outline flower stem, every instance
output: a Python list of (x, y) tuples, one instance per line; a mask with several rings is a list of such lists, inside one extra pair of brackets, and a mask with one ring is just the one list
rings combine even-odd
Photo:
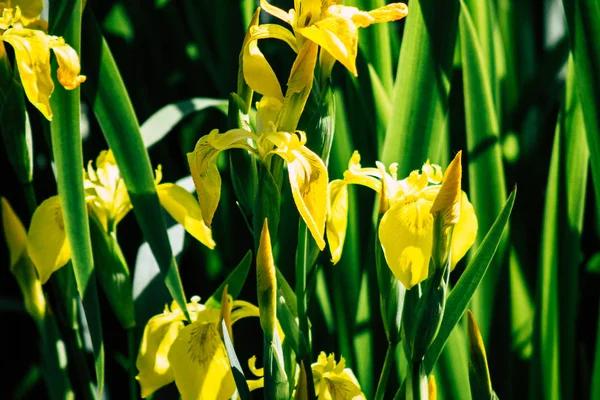
[(380, 400), (384, 398), (390, 372), (391, 366), (393, 365), (394, 359), (395, 351), (397, 347), (397, 343), (388, 342), (388, 347), (385, 358), (383, 367), (377, 388), (375, 398), (375, 400)]

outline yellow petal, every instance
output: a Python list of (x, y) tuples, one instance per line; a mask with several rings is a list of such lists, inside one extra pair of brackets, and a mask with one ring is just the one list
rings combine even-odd
[(183, 400), (198, 400), (229, 399), (234, 393), (236, 389), (224, 343), (221, 339), (216, 323), (204, 321), (200, 319), (182, 329), (171, 347), (168, 357), (170, 362), (177, 387)]
[[(273, 70), (261, 51), (259, 50), (257, 39), (251, 36), (243, 50), (243, 73), (246, 83), (255, 91), (265, 96), (273, 97), (283, 102), (283, 96), (280, 84)], [(255, 27), (251, 27), (251, 33)]]
[(402, 3), (393, 3), (368, 12), (362, 11), (355, 7), (339, 5), (333, 5), (327, 8), (327, 13), (332, 16), (350, 19), (359, 27), (363, 28), (375, 23), (389, 22), (398, 20), (407, 16), (408, 12), (408, 7)]
[(292, 151), (293, 156), (287, 156), (287, 162), (288, 172), (292, 193), (296, 206), (317, 244), (322, 251), (325, 247), (324, 234), (328, 202), (328, 175), (326, 167), (320, 157), (304, 146), (296, 150)]
[(212, 236), (212, 231), (204, 222), (202, 218), (202, 212), (198, 203), (193, 196), (180, 186), (170, 183), (157, 185), (157, 190), (160, 201), (163, 206), (172, 217), (185, 228), (187, 232), (206, 246), (212, 249), (216, 246)]
[(281, 20), (291, 25), (294, 23), (290, 14), (279, 8), (270, 4), (267, 0), (260, 0), (260, 6), (264, 11)]
[(19, 29), (13, 28), (4, 32), (0, 38), (11, 45), (15, 52), (16, 61), (24, 90), (29, 100), (48, 120), (52, 120), (52, 113), (49, 100), (51, 93), (53, 92), (54, 86), (50, 73), (50, 54), (49, 45), (50, 37), (41, 31), (28, 29)]
[(316, 394), (318, 399), (326, 399), (357, 400), (366, 398), (362, 392), (359, 383), (351, 369), (345, 367), (345, 361), (342, 356), (339, 363), (335, 362), (334, 354), (332, 353), (328, 356), (321, 352), (316, 363), (312, 364), (311, 368), (313, 372), (313, 376)]
[(332, 262), (334, 265), (340, 260), (346, 235), (347, 226), (348, 204), (348, 191), (347, 184), (342, 180), (334, 180), (329, 183), (329, 194), (330, 204), (327, 217), (326, 228), (327, 239), (332, 257)]
[(37, 270), (42, 284), (46, 282), (52, 273), (62, 267), (70, 260), (71, 256), (70, 247), (66, 236), (60, 199), (59, 196), (53, 196), (41, 203), (33, 214), (28, 235), (28, 246), (27, 250)]
[(272, 131), (272, 127), (274, 126), (278, 115), (281, 109), (282, 105), (281, 101), (275, 98), (271, 97), (263, 96), (260, 101), (256, 103), (257, 112), (256, 117), (256, 128), (258, 133), (260, 133)]
[(368, 12), (369, 16), (373, 18), (374, 23), (378, 23), (395, 21), (403, 18), (408, 15), (408, 8), (406, 4), (402, 3), (393, 3), (387, 5)]
[(58, 80), (63, 87), (68, 90), (73, 90), (86, 80), (86, 76), (79, 75), (80, 69), (80, 63), (79, 58), (75, 50), (67, 44), (65, 42), (63, 38), (59, 37), (51, 40), (50, 45), (56, 56), (59, 67), (57, 71), (57, 76)]
[(408, 290), (428, 277), (428, 270), (432, 249), (433, 217), (430, 212), (431, 202), (422, 198), (407, 198), (393, 205), (384, 215), (379, 226), (379, 237), (387, 263), (396, 277)]
[(459, 221), (461, 205), (460, 207), (461, 193), (461, 181), (462, 177), (461, 156), (462, 152), (459, 151), (445, 172), (443, 182), (439, 191), (431, 208), (431, 213), (441, 213), (445, 226), (454, 225)]
[(454, 228), (452, 243), (452, 255), (451, 268), (453, 269), (470, 248), (476, 240), (478, 228), (478, 221), (474, 209), (467, 196), (463, 191), (462, 193), (462, 198), (460, 202), (461, 206), (460, 213), (460, 218)]
[(429, 400), (436, 400), (437, 398), (437, 390), (436, 381), (434, 375), (430, 375), (428, 382), (428, 392)]
[(357, 77), (356, 60), (358, 45), (358, 29), (354, 22), (350, 19), (338, 17), (329, 17), (315, 23), (305, 28), (299, 29), (299, 33), (311, 41), (316, 43), (331, 54), (335, 59), (341, 63), (355, 76)]
[(21, 14), (21, 20), (25, 25), (38, 19), (43, 9), (43, 0), (11, 0), (10, 3), (12, 7), (19, 7)]
[(261, 233), (256, 259), (257, 283), (257, 293), (261, 326), (267, 338), (272, 338), (275, 326), (276, 318), (276, 295), (277, 287), (274, 261), (270, 236), (267, 219), (265, 218)]
[(136, 363), (139, 373), (136, 378), (139, 382), (141, 387), (141, 396), (145, 398), (152, 394), (156, 390), (172, 382), (174, 378), (168, 357), (169, 350), (183, 327), (184, 317), (182, 311), (178, 309), (173, 312), (168, 312), (155, 316), (150, 319), (145, 327)]
[(255, 139), (254, 135), (248, 131), (237, 129), (231, 130), (225, 133), (221, 134), (215, 129), (207, 135), (200, 138), (197, 143), (193, 152), (187, 154), (188, 161), (190, 168), (192, 177), (196, 188), (203, 219), (208, 226), (212, 225), (212, 220), (220, 199), (221, 179), (217, 166), (216, 161), (217, 156), (221, 151), (233, 148), (239, 148), (254, 151), (247, 143), (247, 139)]
[(344, 172), (344, 181), (349, 184), (359, 184), (370, 188), (380, 194), (382, 187), (382, 185), (380, 181), (382, 178), (380, 169), (374, 168), (362, 168), (360, 162), (361, 158), (359, 152), (355, 150), (348, 164), (348, 170)]
[(10, 260), (10, 265), (11, 271), (27, 249), (27, 233), (22, 223), (8, 202), (5, 197), (0, 197), (2, 223)]

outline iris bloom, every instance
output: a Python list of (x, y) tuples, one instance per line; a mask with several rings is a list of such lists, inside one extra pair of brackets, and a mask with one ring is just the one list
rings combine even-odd
[(257, 133), (242, 129), (233, 129), (221, 134), (216, 129), (199, 139), (193, 152), (187, 154), (192, 176), (196, 187), (203, 219), (210, 226), (220, 198), (221, 186), (221, 179), (217, 166), (217, 156), (222, 151), (235, 148), (245, 150), (259, 158), (268, 168), (274, 155), (280, 157), (286, 162), (292, 194), (298, 210), (320, 249), (325, 247), (324, 235), (327, 203), (327, 191), (328, 175), (327, 170), (321, 158), (306, 146), (306, 134), (300, 131), (292, 132), (277, 131), (274, 121), (282, 108), (282, 103), (274, 98), (264, 97), (257, 104)]
[[(136, 378), (140, 383), (142, 397), (146, 398), (158, 389), (174, 381), (181, 395), (183, 400), (199, 400), (228, 399), (232, 397), (236, 388), (224, 342), (221, 337), (220, 324), (224, 317), (222, 310), (199, 304), (199, 297), (193, 297), (191, 302), (187, 306), (192, 322), (184, 326), (185, 316), (174, 301), (170, 308), (166, 306), (164, 312), (151, 318), (145, 327), (136, 364), (139, 372)], [(244, 301), (232, 301), (229, 318), (232, 324), (245, 317), (259, 317), (258, 307)]]
[[(54, 89), (54, 85), (50, 73), (50, 49), (54, 51), (59, 67), (57, 71), (58, 82), (66, 89), (71, 90), (77, 88), (79, 84), (85, 81), (86, 77), (79, 74), (80, 70), (80, 63), (77, 53), (60, 37), (47, 35), (47, 22), (39, 19), (43, 6), (43, 0), (10, 0), (6, 2), (0, 2), (0, 8), (2, 12), (0, 19), (0, 42), (5, 42), (11, 45), (15, 51), (16, 62), (23, 86), (28, 99), (48, 120), (52, 120), (52, 112), (49, 99)], [(5, 51), (2, 43), (0, 43), (0, 57), (5, 56)]]
[[(102, 151), (96, 161), (96, 171), (90, 162), (85, 173), (84, 182), (88, 211), (103, 227), (107, 233), (114, 233), (118, 224), (133, 207), (111, 151)], [(42, 283), (46, 282), (52, 273), (66, 264), (72, 258), (65, 231), (60, 196), (53, 196), (43, 202), (34, 213), (28, 235), (28, 247), (29, 253), (37, 269)], [(170, 215), (194, 237), (211, 249), (215, 246), (210, 229), (204, 224), (199, 206), (193, 196), (181, 187), (171, 183), (158, 184), (162, 178), (160, 166), (156, 173), (157, 192), (161, 203)]]
[[(421, 172), (413, 171), (406, 179), (397, 180), (397, 164), (391, 164), (387, 172), (382, 163), (377, 162), (377, 168), (362, 168), (360, 164), (360, 155), (356, 150), (351, 158), (343, 180), (335, 180), (330, 183), (329, 188), (331, 201), (327, 224), (327, 235), (334, 263), (339, 260), (345, 237), (348, 205), (346, 200), (347, 184), (357, 184), (369, 187), (378, 193), (381, 199), (380, 213), (384, 213), (379, 225), (378, 235), (388, 265), (396, 277), (409, 289), (426, 279), (429, 273), (429, 261), (432, 255), (433, 223), (432, 207), (440, 190), (443, 177), (441, 167), (427, 162), (423, 165)], [(461, 191), (457, 207), (459, 207), (458, 220), (454, 226), (451, 247), (451, 270), (465, 254), (475, 241), (478, 225), (474, 210), (465, 193)]]
[[(358, 49), (358, 28), (363, 28), (375, 23), (395, 21), (405, 17), (409, 11), (404, 3), (393, 3), (368, 12), (362, 11), (355, 7), (341, 5), (341, 0), (294, 0), (294, 8), (287, 12), (272, 5), (266, 0), (261, 0), (260, 5), (263, 10), (286, 23), (292, 28), (293, 33), (276, 24), (266, 24), (253, 28), (254, 32), (253, 36), (257, 39), (269, 37), (282, 40), (289, 44), (291, 48), (297, 52), (307, 40), (316, 43), (326, 52), (321, 52), (321, 64), (324, 69), (330, 71), (333, 64), (336, 60), (343, 64), (351, 73), (357, 76), (356, 61)], [(262, 56), (254, 51), (257, 57)]]

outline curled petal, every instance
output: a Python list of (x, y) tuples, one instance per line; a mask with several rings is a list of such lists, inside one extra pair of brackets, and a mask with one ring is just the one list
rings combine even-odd
[(328, 207), (328, 175), (326, 167), (320, 157), (306, 147), (303, 146), (298, 149), (293, 151), (282, 157), (287, 160), (288, 173), (293, 197), (299, 212), (306, 224), (317, 244), (319, 249), (323, 250), (325, 246), (324, 235), (327, 207)]
[(346, 234), (347, 226), (348, 204), (348, 191), (347, 184), (342, 180), (334, 180), (329, 183), (329, 196), (330, 202), (327, 216), (326, 229), (327, 239), (332, 257), (332, 263), (335, 264), (340, 260)]
[(206, 246), (211, 249), (215, 248), (215, 243), (212, 237), (212, 231), (204, 222), (202, 218), (202, 212), (198, 203), (193, 196), (180, 186), (170, 183), (166, 183), (157, 186), (157, 190), (160, 201), (163, 206), (172, 217), (185, 228), (187, 232)]
[(291, 15), (283, 10), (277, 7), (272, 5), (266, 0), (260, 0), (260, 6), (264, 11), (273, 16), (291, 25), (293, 24), (293, 20)]
[(243, 75), (246, 82), (253, 90), (265, 96), (273, 97), (283, 102), (283, 95), (280, 84), (273, 70), (261, 51), (258, 46), (258, 38), (252, 37), (252, 33), (256, 27), (251, 27), (251, 35), (244, 47), (242, 56), (243, 68)]
[(387, 263), (396, 277), (408, 290), (428, 277), (428, 270), (432, 249), (433, 217), (430, 212), (432, 202), (422, 198), (409, 198), (395, 204), (384, 214), (379, 227), (379, 237)]
[(463, 191), (460, 203), (460, 218), (454, 228), (452, 239), (451, 269), (453, 269), (474, 243), (477, 235), (478, 227), (478, 221), (474, 209), (467, 196)]
[(27, 250), (37, 270), (41, 282), (44, 283), (48, 280), (52, 273), (66, 264), (71, 259), (71, 253), (65, 230), (60, 200), (59, 196), (53, 196), (42, 203), (33, 214), (28, 235), (28, 246)]
[(215, 129), (207, 135), (200, 138), (197, 143), (193, 152), (187, 154), (188, 161), (190, 168), (192, 177), (196, 188), (203, 219), (208, 226), (210, 226), (220, 198), (221, 183), (221, 179), (216, 162), (217, 155), (224, 150), (235, 148), (245, 149), (249, 151), (253, 151), (252, 147), (247, 143), (248, 139), (255, 139), (255, 136), (250, 132), (238, 129), (231, 130), (225, 133), (221, 134)]
[(178, 308), (175, 312), (168, 312), (155, 316), (150, 319), (145, 327), (136, 363), (139, 373), (135, 378), (140, 382), (141, 390), (141, 396), (145, 398), (152, 394), (156, 390), (172, 382), (174, 379), (170, 363), (168, 359), (168, 354), (171, 347), (183, 326), (184, 315)]
[(3, 33), (0, 39), (10, 44), (13, 48), (15, 52), (16, 61), (24, 90), (29, 100), (48, 120), (52, 120), (52, 111), (50, 107), (49, 99), (54, 89), (54, 85), (50, 73), (50, 48), (49, 44), (50, 38), (44, 32), (36, 30), (11, 28)]
[(378, 23), (395, 21), (403, 18), (408, 15), (408, 8), (406, 4), (402, 3), (393, 3), (387, 5), (368, 12), (369, 16), (374, 19), (373, 23)]
[(202, 399), (210, 400), (217, 399), (229, 399), (234, 393), (236, 389), (225, 346), (219, 334), (216, 323), (199, 319), (182, 329), (170, 349), (168, 356), (172, 369), (175, 382), (183, 400)]
[(357, 76), (356, 61), (358, 46), (358, 29), (354, 22), (350, 19), (339, 17), (328, 17), (309, 26), (298, 30), (304, 37), (316, 43), (331, 54), (335, 59), (341, 63), (355, 76)]
[(348, 170), (344, 172), (344, 181), (349, 184), (359, 184), (370, 188), (378, 193), (380, 193), (382, 189), (382, 185), (380, 179), (382, 179), (381, 171), (377, 168), (362, 168), (360, 162), (361, 158), (358, 151), (354, 151), (348, 165)]
[(58, 80), (63, 87), (68, 90), (73, 90), (86, 80), (86, 76), (79, 75), (80, 69), (80, 63), (79, 58), (76, 52), (73, 48), (66, 44), (63, 38), (58, 37), (51, 40), (50, 45), (56, 56), (59, 67), (57, 71), (57, 76)]

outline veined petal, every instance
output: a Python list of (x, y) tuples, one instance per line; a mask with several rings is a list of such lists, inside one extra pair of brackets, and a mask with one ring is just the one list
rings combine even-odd
[(428, 270), (432, 249), (433, 217), (430, 212), (432, 202), (422, 198), (408, 198), (394, 204), (384, 215), (379, 225), (379, 237), (387, 263), (396, 277), (408, 290), (428, 277)]
[(340, 260), (346, 235), (347, 226), (348, 204), (348, 190), (346, 182), (342, 180), (335, 180), (330, 182), (328, 187), (329, 193), (329, 198), (330, 202), (327, 216), (326, 229), (327, 239), (332, 257), (332, 262), (334, 265)]
[(354, 22), (350, 19), (338, 17), (328, 17), (298, 31), (301, 34), (306, 38), (316, 43), (330, 53), (335, 59), (341, 63), (355, 76), (357, 76), (356, 61), (358, 46), (358, 29)]
[(324, 235), (327, 208), (328, 206), (328, 175), (327, 170), (321, 158), (309, 149), (303, 146), (298, 149), (291, 152), (293, 156), (282, 157), (287, 160), (288, 173), (293, 197), (299, 212), (306, 224), (317, 244), (319, 249), (323, 250), (325, 246)]
[(452, 270), (474, 243), (477, 235), (478, 227), (478, 221), (474, 209), (467, 196), (463, 191), (460, 203), (460, 218), (454, 228), (452, 243), (451, 266)]
[(37, 270), (42, 284), (46, 282), (52, 273), (62, 267), (70, 260), (71, 256), (70, 247), (66, 236), (60, 199), (60, 196), (53, 196), (43, 202), (35, 211), (32, 217), (31, 223), (28, 235), (28, 246), (27, 250)]
[(312, 23), (321, 19), (321, 11), (323, 8), (323, 4), (322, 0), (295, 0), (295, 11), (296, 13), (295, 28), (302, 28)]
[(200, 138), (197, 143), (193, 152), (187, 153), (188, 162), (190, 167), (192, 177), (196, 188), (202, 214), (204, 220), (206, 225), (210, 226), (220, 198), (221, 182), (221, 178), (216, 163), (216, 158), (219, 152), (229, 149), (236, 148), (245, 149), (249, 151), (254, 151), (252, 147), (248, 144), (248, 139), (255, 139), (255, 135), (250, 132), (244, 130), (238, 129), (231, 130), (225, 133), (221, 134), (215, 129), (208, 134)]
[(49, 100), (50, 96), (54, 89), (54, 85), (50, 73), (50, 48), (49, 44), (50, 38), (44, 32), (36, 30), (11, 28), (3, 33), (0, 39), (10, 44), (13, 48), (15, 52), (16, 61), (24, 90), (29, 100), (48, 120), (52, 120), (52, 113)]
[(168, 357), (169, 351), (183, 326), (184, 315), (178, 308), (173, 312), (165, 311), (165, 313), (155, 316), (150, 319), (145, 327), (136, 363), (139, 373), (135, 378), (140, 382), (141, 390), (141, 396), (145, 398), (152, 394), (156, 390), (172, 382), (174, 379), (170, 363)]
[(283, 10), (277, 7), (272, 5), (266, 0), (260, 0), (260, 6), (264, 11), (273, 16), (289, 24), (289, 25), (293, 25), (293, 21), (291, 15)]
[(211, 249), (215, 248), (215, 243), (212, 237), (212, 231), (204, 222), (202, 218), (202, 212), (198, 203), (191, 194), (181, 187), (175, 184), (169, 183), (165, 183), (157, 186), (157, 190), (160, 201), (163, 206), (172, 217), (185, 228), (187, 232), (206, 246)]
[(75, 50), (67, 44), (65, 42), (63, 38), (59, 37), (57, 38), (53, 38), (50, 42), (50, 46), (54, 52), (59, 66), (57, 73), (58, 80), (63, 87), (68, 90), (73, 90), (86, 80), (86, 76), (79, 75), (80, 69), (80, 63), (79, 58)]
[(168, 355), (177, 387), (183, 400), (196, 400), (229, 399), (234, 393), (236, 389), (225, 346), (219, 334), (216, 323), (198, 318), (195, 322), (182, 329), (172, 345)]
[(273, 97), (283, 102), (283, 95), (280, 84), (273, 70), (261, 51), (258, 46), (257, 38), (252, 37), (252, 32), (257, 28), (254, 26), (250, 26), (251, 36), (244, 47), (242, 60), (243, 62), (243, 73), (246, 83), (255, 91), (265, 96)]

